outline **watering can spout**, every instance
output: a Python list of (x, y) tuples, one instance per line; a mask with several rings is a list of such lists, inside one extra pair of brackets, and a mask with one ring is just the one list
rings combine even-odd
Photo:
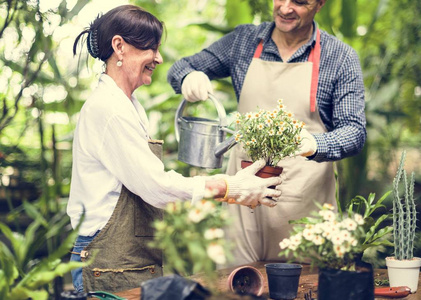
[(230, 149), (237, 144), (237, 141), (235, 140), (235, 136), (232, 136), (226, 140), (222, 142), (215, 148), (215, 152), (214, 153), (216, 157), (220, 157), (221, 156)]

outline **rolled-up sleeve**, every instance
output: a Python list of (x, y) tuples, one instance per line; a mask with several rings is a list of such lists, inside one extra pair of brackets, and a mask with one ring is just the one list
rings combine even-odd
[(211, 80), (230, 76), (230, 55), (235, 38), (235, 32), (231, 32), (220, 39), (205, 49), (194, 55), (183, 58), (173, 64), (169, 71), (168, 70), (167, 79), (168, 83), (172, 86), (175, 92), (179, 94), (181, 93), (181, 85), (184, 77), (193, 71), (200, 71), (206, 73)]
[(315, 134), (315, 138), (318, 145), (317, 155), (312, 159), (316, 161), (332, 161), (341, 159), (358, 154), (362, 149), (366, 140), (365, 94), (362, 71), (360, 65), (359, 59), (356, 53), (353, 49), (349, 48), (349, 52), (345, 54), (345, 58), (339, 70), (335, 87), (332, 96), (332, 122), (333, 128), (327, 132)]

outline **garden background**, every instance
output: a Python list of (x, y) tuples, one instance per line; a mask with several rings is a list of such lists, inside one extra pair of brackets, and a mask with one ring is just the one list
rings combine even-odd
[[(0, 220), (14, 231), (24, 233), (29, 224), (40, 223), (32, 233), (32, 240), (43, 240), (37, 245), (27, 244), (26, 257), (20, 263), (24, 269), (34, 256), (47, 255), (59, 245), (63, 235), (71, 229), (65, 210), (70, 185), (72, 136), (80, 109), (103, 69), (103, 63), (87, 57), (86, 46), (82, 50), (82, 54), (72, 57), (73, 40), (97, 15), (119, 4), (130, 3), (144, 7), (165, 22), (166, 32), (160, 50), (165, 62), (154, 71), (152, 84), (138, 89), (135, 93), (149, 115), (154, 138), (164, 140), (164, 161), (167, 169), (174, 169), (187, 176), (216, 173), (225, 170), (207, 170), (191, 167), (177, 160), (177, 145), (174, 132), (174, 113), (182, 98), (175, 94), (166, 80), (166, 73), (176, 59), (198, 52), (239, 24), (271, 20), (272, 0), (146, 0), (142, 1), (54, 0), (0, 0)], [(407, 151), (406, 170), (416, 174), (415, 196), (419, 206), (421, 185), (421, 17), (421, 1), (405, 0), (399, 1), (377, 0), (328, 0), (316, 18), (320, 27), (352, 46), (360, 56), (366, 90), (366, 108), (368, 139), (363, 151), (359, 155), (338, 162), (339, 176), (339, 199), (344, 204), (357, 195), (367, 196), (373, 192), (379, 197), (390, 189), (403, 150)], [(228, 114), (235, 110), (236, 102), (230, 79), (213, 82), (216, 96), (223, 102)], [(190, 106), (189, 113), (204, 117), (215, 117), (210, 104), (202, 103)], [(416, 253), (421, 257), (421, 241), (418, 234)], [(390, 205), (383, 212), (389, 212)]]

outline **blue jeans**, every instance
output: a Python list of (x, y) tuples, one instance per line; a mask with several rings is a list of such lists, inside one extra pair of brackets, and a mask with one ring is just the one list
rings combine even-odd
[[(95, 237), (99, 232), (99, 231), (93, 236), (78, 236), (74, 245), (71, 256), (70, 260), (73, 261), (79, 261), (80, 263), (81, 259), (80, 254), (83, 249), (90, 244), (90, 243)], [(83, 292), (82, 268), (78, 268), (71, 271), (73, 285), (76, 291), (79, 292)]]

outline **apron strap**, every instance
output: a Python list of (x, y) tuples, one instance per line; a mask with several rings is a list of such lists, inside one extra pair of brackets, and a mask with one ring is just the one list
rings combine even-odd
[[(319, 71), (320, 59), (321, 50), (320, 43), (320, 32), (317, 27), (316, 39), (316, 43), (314, 47), (311, 51), (309, 55), (308, 61), (313, 63), (312, 74), (311, 86), (310, 97), (310, 111), (315, 112), (316, 103), (316, 99), (318, 84)], [(260, 58), (263, 48), (263, 40), (260, 41), (255, 51), (253, 58)]]
[(316, 99), (318, 84), (319, 71), (320, 59), (321, 50), (320, 43), (320, 32), (318, 28), (317, 29), (316, 43), (315, 46), (311, 51), (308, 60), (308, 61), (313, 63), (312, 76), (311, 84), (310, 99), (310, 111), (315, 113)]
[(260, 41), (255, 51), (253, 58), (260, 58), (261, 53), (263, 49), (263, 40), (260, 40)]

